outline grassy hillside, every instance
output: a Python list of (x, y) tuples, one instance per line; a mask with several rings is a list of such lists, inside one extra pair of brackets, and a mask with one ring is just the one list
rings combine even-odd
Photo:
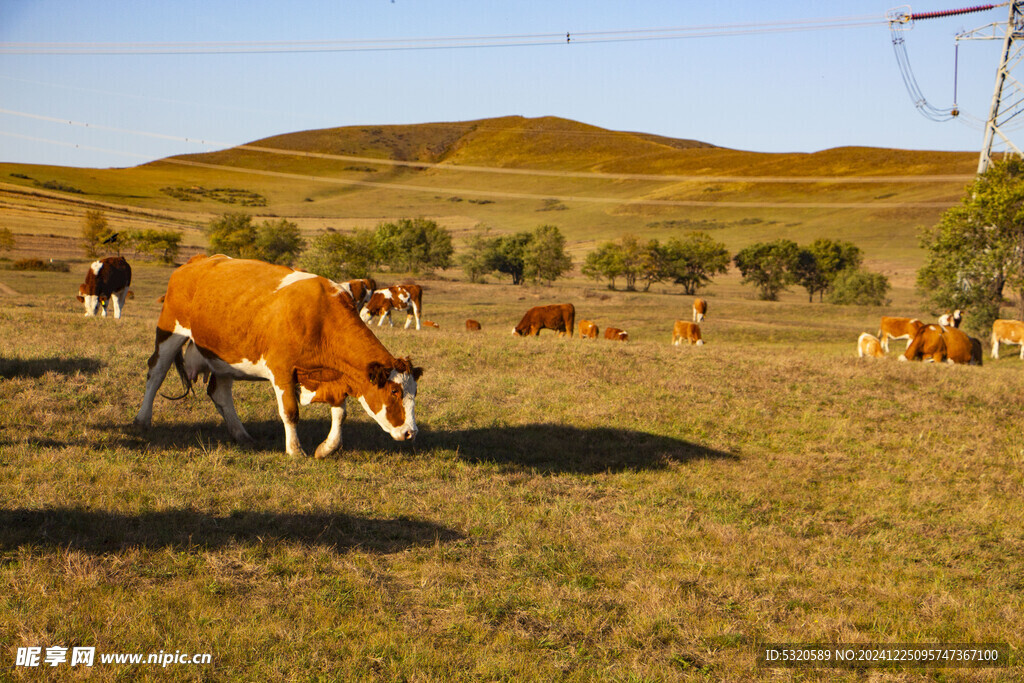
[(755, 240), (788, 237), (802, 242), (825, 236), (852, 240), (863, 247), (871, 261), (892, 272), (916, 268), (921, 258), (915, 233), (935, 223), (942, 210), (958, 201), (974, 170), (974, 154), (843, 147), (810, 154), (769, 154), (726, 149), (700, 142), (609, 130), (556, 118), (507, 117), (476, 121), (399, 126), (360, 126), (292, 133), (217, 152), (176, 157), (126, 169), (86, 169), (0, 164), (0, 220), (17, 233), (76, 233), (86, 206), (102, 205), (121, 222), (147, 221), (186, 230), (186, 242), (201, 243), (198, 228), (214, 216), (229, 210), (244, 210), (259, 216), (288, 216), (310, 235), (329, 226), (343, 230), (400, 217), (427, 216), (459, 230), (459, 237), (484, 226), (502, 232), (530, 229), (547, 222), (560, 226), (578, 257), (598, 242), (630, 232), (643, 237), (665, 238), (693, 228), (709, 230), (735, 250)]

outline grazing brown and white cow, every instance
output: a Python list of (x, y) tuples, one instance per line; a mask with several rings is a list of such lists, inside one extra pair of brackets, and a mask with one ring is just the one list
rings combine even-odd
[(858, 357), (870, 357), (881, 358), (886, 355), (882, 348), (878, 339), (869, 333), (866, 332), (861, 334), (858, 340)]
[(374, 291), (368, 302), (361, 308), (360, 317), (368, 324), (373, 316), (381, 315), (377, 325), (381, 326), (385, 318), (393, 326), (391, 315), (392, 310), (406, 311), (407, 317), (404, 328), (408, 329), (414, 319), (417, 331), (421, 329), (420, 317), (422, 309), (422, 288), (417, 285), (397, 285)]
[[(417, 434), (414, 411), (418, 379), (422, 371), (407, 358), (394, 358), (339, 295), (338, 284), (315, 275), (257, 261), (217, 257), (196, 256), (172, 273), (157, 324), (155, 351), (150, 358), (144, 397), (134, 423), (144, 427), (151, 423), (154, 398), (172, 363), (191, 380), (201, 373), (211, 374), (208, 392), (235, 440), (245, 443), (253, 442), (236, 414), (231, 391), (234, 380), (270, 380), (284, 427), (286, 451), (293, 456), (303, 454), (296, 427), (300, 406), (318, 402), (330, 405), (332, 424), (327, 439), (315, 449), (317, 459), (331, 454), (341, 446), (346, 397), (354, 396), (372, 418), (395, 440), (412, 440)], [(182, 347), (190, 340), (194, 345), (183, 354)]]
[(128, 288), (131, 282), (131, 268), (122, 256), (104, 258), (91, 264), (86, 274), (85, 282), (80, 286), (77, 300), (84, 305), (86, 316), (93, 316), (99, 313), (106, 317), (108, 303), (112, 305), (115, 318), (120, 318), (129, 294)]
[(423, 326), (426, 327), (438, 329), (441, 328), (437, 322), (429, 320), (424, 320), (422, 323)]
[(609, 340), (620, 341), (628, 341), (628, 333), (620, 328), (610, 327), (606, 327), (604, 334), (604, 338)]
[(909, 344), (918, 331), (926, 325), (917, 319), (883, 316), (881, 319), (880, 330), (878, 335), (882, 349), (886, 352), (890, 351), (888, 343), (890, 339), (907, 339)]
[(341, 292), (339, 296), (345, 301), (351, 304), (356, 311), (360, 310), (370, 299), (373, 293), (376, 289), (376, 281), (371, 278), (365, 278), (361, 279), (356, 279), (338, 283)]
[(999, 359), (999, 344), (1016, 344), (1020, 346), (1020, 358), (1024, 361), (1024, 322), (1008, 319), (999, 319), (994, 322), (990, 339), (991, 343), (991, 354), (993, 359)]
[(707, 303), (704, 299), (696, 298), (693, 303), (693, 322), (698, 323), (704, 322), (703, 321), (707, 311)]
[(599, 334), (599, 329), (597, 325), (591, 321), (587, 320), (581, 320), (579, 326), (579, 332), (580, 338), (596, 339)]
[(951, 312), (948, 312), (939, 317), (938, 324), (945, 327), (950, 327), (959, 328), (962, 321), (962, 312), (959, 308)]
[(531, 335), (538, 336), (541, 329), (550, 329), (558, 332), (559, 336), (567, 335), (573, 337), (575, 314), (575, 307), (568, 303), (533, 307), (527, 311), (518, 325), (513, 328), (513, 334), (521, 336)]
[(700, 346), (705, 344), (701, 336), (701, 331), (699, 325), (692, 322), (680, 320), (676, 320), (673, 327), (672, 344), (679, 346), (685, 341), (692, 345)]
[(945, 327), (935, 324), (931, 324), (923, 327), (917, 332), (904, 353), (897, 358), (902, 361), (924, 360), (928, 362), (940, 362), (944, 361), (951, 364), (961, 364), (980, 365), (980, 358), (976, 358), (971, 339), (964, 333), (958, 329), (951, 327)]
[(465, 320), (465, 326), (467, 331), (481, 331), (481, 325), (478, 321), (470, 319)]

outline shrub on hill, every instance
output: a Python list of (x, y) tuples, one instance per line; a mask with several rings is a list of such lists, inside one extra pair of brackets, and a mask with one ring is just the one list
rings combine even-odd
[(219, 253), (238, 258), (253, 258), (286, 265), (291, 265), (305, 247), (305, 241), (301, 236), (297, 225), (285, 219), (274, 221), (266, 220), (259, 226), (254, 225), (250, 215), (239, 213), (228, 213), (210, 221), (205, 230), (209, 242), (208, 253), (214, 254)]
[(327, 232), (316, 236), (300, 259), (299, 264), (305, 270), (336, 281), (369, 277), (378, 264), (373, 231), (363, 229), (350, 234)]
[(886, 297), (891, 287), (888, 278), (881, 274), (853, 268), (848, 268), (838, 273), (833, 279), (828, 298), (829, 303), (851, 305), (863, 305), (880, 306), (887, 305), (891, 301)]
[(376, 254), (379, 260), (387, 264), (392, 270), (406, 272), (417, 273), (422, 270), (445, 269), (451, 266), (454, 249), (450, 232), (432, 220), (421, 218), (414, 219), (402, 219), (394, 223), (383, 223), (378, 225), (374, 234)]
[(10, 270), (25, 271), (66, 272), (70, 272), (70, 266), (66, 262), (53, 260), (47, 261), (37, 258), (20, 259), (14, 262), (10, 266)]
[(794, 274), (797, 268), (800, 249), (796, 243), (784, 238), (767, 243), (758, 243), (748, 246), (735, 255), (734, 260), (742, 275), (742, 284), (754, 284), (759, 290), (759, 297), (763, 300), (773, 301), (778, 299), (778, 294), (784, 291), (797, 280)]

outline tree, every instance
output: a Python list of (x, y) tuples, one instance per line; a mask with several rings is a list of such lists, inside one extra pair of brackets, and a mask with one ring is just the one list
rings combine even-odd
[(888, 278), (881, 274), (853, 268), (849, 268), (840, 272), (833, 279), (829, 292), (829, 302), (834, 304), (857, 305), (869, 305), (880, 306), (889, 304), (887, 296), (890, 289), (890, 284)]
[(137, 229), (131, 229), (120, 233), (121, 241), (127, 246), (133, 249), (136, 254), (146, 254), (164, 263), (173, 263), (177, 257), (183, 236), (180, 232), (171, 230), (163, 231), (152, 229), (141, 230)]
[(550, 283), (572, 268), (572, 259), (565, 251), (565, 239), (558, 228), (552, 225), (541, 225), (533, 232), (527, 246), (524, 260), (525, 264), (525, 275), (536, 281)]
[(208, 254), (221, 254), (238, 258), (257, 258), (257, 253), (255, 247), (257, 232), (250, 215), (236, 212), (224, 214), (218, 218), (212, 219), (204, 230), (209, 241)]
[(976, 179), (968, 189), (960, 204), (944, 212), (938, 225), (922, 234), (920, 242), (927, 252), (924, 266), (918, 271), (917, 286), (938, 308), (960, 308), (970, 311), (972, 329), (987, 329), (998, 315), (1005, 287), (1009, 286), (1018, 293), (1018, 317), (1024, 318), (1024, 160), (1015, 157), (994, 164)]
[(374, 232), (367, 229), (358, 229), (349, 234), (326, 232), (314, 238), (308, 250), (303, 253), (300, 259), (300, 266), (306, 270), (330, 279), (340, 281), (344, 280), (369, 277), (378, 262), (376, 254)]
[(10, 229), (5, 227), (6, 228), (0, 228), (0, 251), (10, 251), (14, 249), (16, 242), (13, 234)]
[(767, 243), (758, 243), (748, 246), (735, 255), (734, 260), (742, 275), (742, 284), (753, 284), (759, 288), (760, 299), (773, 301), (777, 299), (780, 292), (785, 290), (795, 279), (793, 273), (795, 269), (799, 252), (798, 244), (789, 240), (780, 239)]
[(470, 240), (466, 250), (458, 257), (458, 262), (469, 279), (472, 283), (482, 282), (487, 274), (495, 270), (496, 253), (498, 238), (491, 238), (485, 233), (477, 233)]
[(711, 281), (714, 275), (723, 274), (728, 271), (730, 260), (729, 252), (724, 243), (718, 242), (705, 232), (695, 231), (686, 234), (682, 239), (674, 238), (668, 240), (663, 249), (665, 259), (667, 266), (667, 276), (672, 277), (675, 283), (683, 286), (685, 294), (693, 295)]
[(93, 258), (101, 256), (104, 252), (103, 243), (113, 237), (114, 233), (110, 227), (104, 212), (99, 210), (87, 210), (81, 231), (83, 249), (88, 257)]
[(495, 241), (492, 266), (494, 270), (512, 276), (512, 285), (518, 285), (523, 283), (526, 271), (527, 247), (533, 238), (530, 232), (520, 232), (514, 234), (501, 237)]
[(846, 270), (859, 268), (863, 258), (861, 250), (855, 245), (849, 242), (838, 242), (824, 238), (818, 238), (808, 248), (800, 249), (794, 269), (795, 282), (805, 288), (811, 302), (815, 293), (819, 294), (819, 300), (823, 300), (824, 293), (829, 290), (838, 274)]
[(454, 249), (449, 231), (441, 227), (434, 221), (422, 218), (415, 219), (402, 219), (395, 223), (383, 223), (378, 226), (375, 233), (376, 250), (380, 260), (388, 264), (391, 269), (417, 273), (422, 268), (432, 269), (437, 268), (444, 269), (450, 267)]
[(616, 279), (622, 275), (624, 270), (622, 248), (619, 244), (610, 241), (602, 244), (596, 250), (589, 252), (585, 258), (581, 271), (586, 276), (595, 280), (608, 279), (608, 288), (614, 290)]
[(255, 257), (269, 263), (281, 264), (290, 266), (299, 256), (306, 247), (306, 241), (302, 238), (297, 225), (282, 218), (275, 221), (265, 220), (256, 230), (254, 245)]

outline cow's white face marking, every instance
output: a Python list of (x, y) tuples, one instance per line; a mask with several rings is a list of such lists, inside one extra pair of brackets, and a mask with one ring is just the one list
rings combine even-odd
[(278, 291), (294, 283), (305, 280), (318, 277), (318, 276), (312, 273), (296, 271), (285, 276), (278, 285), (275, 291)]
[(97, 260), (91, 264), (90, 268), (94, 275), (98, 275), (103, 265), (102, 261)]
[(415, 406), (416, 382), (410, 373), (402, 373), (392, 370), (388, 382), (393, 382), (401, 386), (403, 393), (402, 403), (405, 420), (401, 425), (395, 426), (390, 423), (387, 417), (387, 403), (382, 404), (380, 410), (375, 412), (371, 409), (364, 396), (359, 396), (358, 400), (368, 415), (374, 418), (377, 423), (396, 440), (406, 440), (410, 433), (414, 438), (418, 431), (415, 422)]
[(360, 311), (359, 316), (361, 320), (365, 323), (369, 322), (371, 318), (371, 314), (367, 306), (363, 306), (363, 307)]

